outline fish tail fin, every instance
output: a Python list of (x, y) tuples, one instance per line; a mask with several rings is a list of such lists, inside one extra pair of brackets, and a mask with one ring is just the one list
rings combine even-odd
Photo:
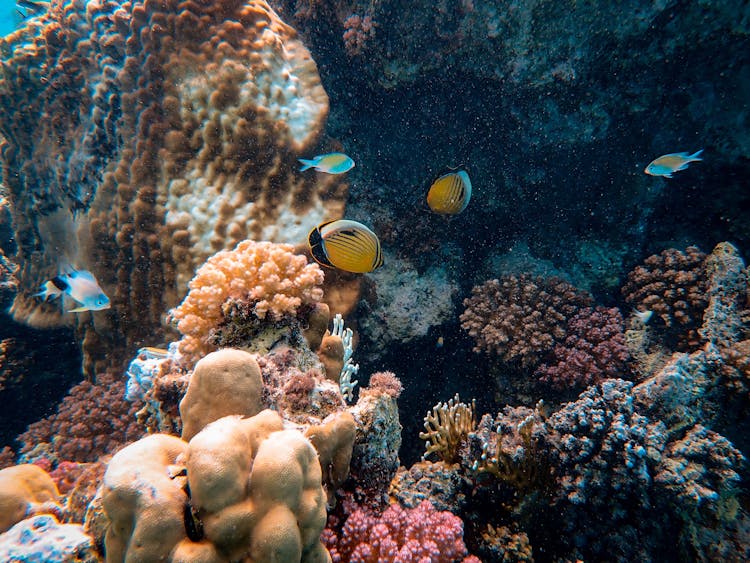
[(701, 149), (690, 155), (687, 158), (692, 161), (702, 161), (703, 159), (699, 157), (702, 153), (704, 149)]
[(303, 165), (299, 170), (304, 171), (316, 166), (316, 162), (314, 160), (298, 159), (300, 163), (304, 164)]

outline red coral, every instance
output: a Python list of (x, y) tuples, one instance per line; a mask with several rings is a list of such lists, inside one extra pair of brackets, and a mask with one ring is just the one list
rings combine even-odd
[(625, 368), (629, 355), (625, 342), (623, 317), (617, 308), (589, 307), (580, 310), (568, 323), (567, 329), (568, 335), (563, 343), (555, 346), (553, 362), (542, 365), (536, 372), (541, 380), (560, 390), (584, 387), (598, 382), (603, 379), (624, 376)]
[(26, 432), (20, 435), (18, 439), (22, 445), (21, 453), (33, 458), (35, 449), (42, 446), (37, 452), (42, 451), (53, 456), (56, 463), (63, 461), (92, 462), (97, 460), (101, 455), (112, 452), (127, 442), (137, 439), (143, 434), (142, 429), (136, 422), (136, 413), (142, 405), (129, 403), (124, 399), (125, 383), (110, 374), (100, 375), (97, 383), (85, 381), (74, 386), (60, 404), (55, 414), (30, 425)]
[(348, 517), (339, 535), (329, 528), (323, 531), (322, 539), (329, 551), (333, 562), (386, 563), (403, 563), (427, 561), (449, 562), (454, 561), (475, 562), (476, 558), (467, 556), (468, 552), (463, 541), (463, 521), (449, 512), (438, 512), (429, 501), (424, 501), (414, 509), (405, 509), (393, 504), (378, 517), (363, 510), (357, 510)]
[(664, 335), (673, 340), (678, 349), (694, 349), (701, 341), (697, 331), (702, 323), (704, 311), (708, 304), (707, 292), (708, 286), (708, 278), (705, 267), (706, 255), (696, 247), (690, 246), (684, 252), (674, 249), (663, 250), (659, 255), (652, 255), (628, 274), (628, 280), (621, 290), (625, 301), (640, 311), (652, 311), (654, 317), (659, 319), (666, 328)]
[(539, 363), (540, 355), (551, 350), (555, 344), (565, 340), (567, 322), (581, 307), (589, 305), (591, 301), (590, 296), (558, 278), (535, 278), (525, 275), (519, 276), (505, 276), (499, 280), (495, 279), (473, 288), (471, 297), (464, 300), (466, 310), (460, 317), (462, 326), (476, 341), (475, 351), (483, 351), (497, 355), (507, 362), (519, 362), (524, 368), (533, 367)]

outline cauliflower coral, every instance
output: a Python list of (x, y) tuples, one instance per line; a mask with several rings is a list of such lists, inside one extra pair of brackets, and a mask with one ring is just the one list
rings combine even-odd
[(209, 340), (212, 331), (221, 325), (230, 305), (237, 302), (243, 302), (258, 319), (280, 320), (285, 317), (295, 315), (301, 305), (312, 304), (321, 300), (323, 292), (319, 285), (323, 283), (324, 273), (316, 263), (308, 263), (305, 256), (294, 254), (292, 245), (244, 240), (235, 249), (222, 251), (213, 256), (199, 269), (189, 285), (189, 291), (184, 301), (170, 312), (170, 317), (183, 336), (178, 348), (188, 362), (193, 362), (214, 349)]

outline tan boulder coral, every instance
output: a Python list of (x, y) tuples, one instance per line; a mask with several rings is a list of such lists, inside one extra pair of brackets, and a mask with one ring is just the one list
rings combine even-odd
[(183, 489), (184, 479), (173, 478), (175, 471), (170, 475), (170, 468), (175, 466), (178, 456), (187, 450), (187, 444), (178, 438), (156, 433), (127, 446), (116, 454), (109, 463), (104, 476), (102, 496), (102, 505), (109, 522), (105, 539), (107, 562), (132, 561), (167, 561), (176, 544), (186, 538), (184, 520), (188, 497)]
[(187, 392), (180, 403), (180, 413), (183, 425), (182, 438), (188, 441), (209, 423), (225, 416), (235, 414), (253, 417), (263, 409), (262, 398), (263, 383), (260, 368), (252, 355), (241, 350), (223, 349), (207, 355), (198, 362), (191, 377)]
[(58, 490), (53, 480), (48, 473), (38, 466), (31, 464), (22, 464), (0, 470), (0, 533), (7, 531), (15, 524), (32, 515), (46, 512), (58, 515), (61, 513)]
[(326, 522), (326, 503), (317, 453), (310, 442), (297, 430), (284, 430), (279, 414), (266, 410), (253, 417), (228, 416), (211, 423), (186, 443), (180, 439), (163, 435), (150, 436), (123, 449), (112, 459), (105, 475), (103, 505), (111, 524), (105, 542), (108, 561), (157, 561), (223, 563), (242, 561), (327, 563), (331, 558), (319, 539)]

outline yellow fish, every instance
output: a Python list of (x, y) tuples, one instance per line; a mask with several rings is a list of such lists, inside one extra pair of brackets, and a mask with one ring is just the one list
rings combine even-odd
[(471, 198), (472, 186), (467, 172), (463, 170), (459, 170), (461, 171), (448, 173), (441, 176), (435, 180), (429, 189), (427, 196), (427, 203), (431, 210), (439, 214), (454, 215), (462, 212), (467, 206)]
[(342, 153), (330, 153), (316, 156), (312, 159), (297, 159), (304, 165), (299, 169), (302, 171), (312, 168), (320, 172), (324, 172), (330, 174), (339, 174), (347, 172), (354, 167), (355, 163), (350, 157)]
[(383, 260), (380, 242), (375, 233), (359, 222), (348, 220), (335, 220), (320, 225), (312, 230), (307, 238), (312, 255), (316, 262), (326, 267), (338, 269), (354, 273), (367, 273), (373, 271), (383, 265)]
[(702, 161), (700, 156), (704, 149), (702, 149), (692, 154), (685, 152), (667, 154), (657, 158), (647, 165), (643, 172), (653, 176), (662, 176), (667, 178), (671, 178), (674, 172), (683, 170), (687, 168), (691, 162)]

